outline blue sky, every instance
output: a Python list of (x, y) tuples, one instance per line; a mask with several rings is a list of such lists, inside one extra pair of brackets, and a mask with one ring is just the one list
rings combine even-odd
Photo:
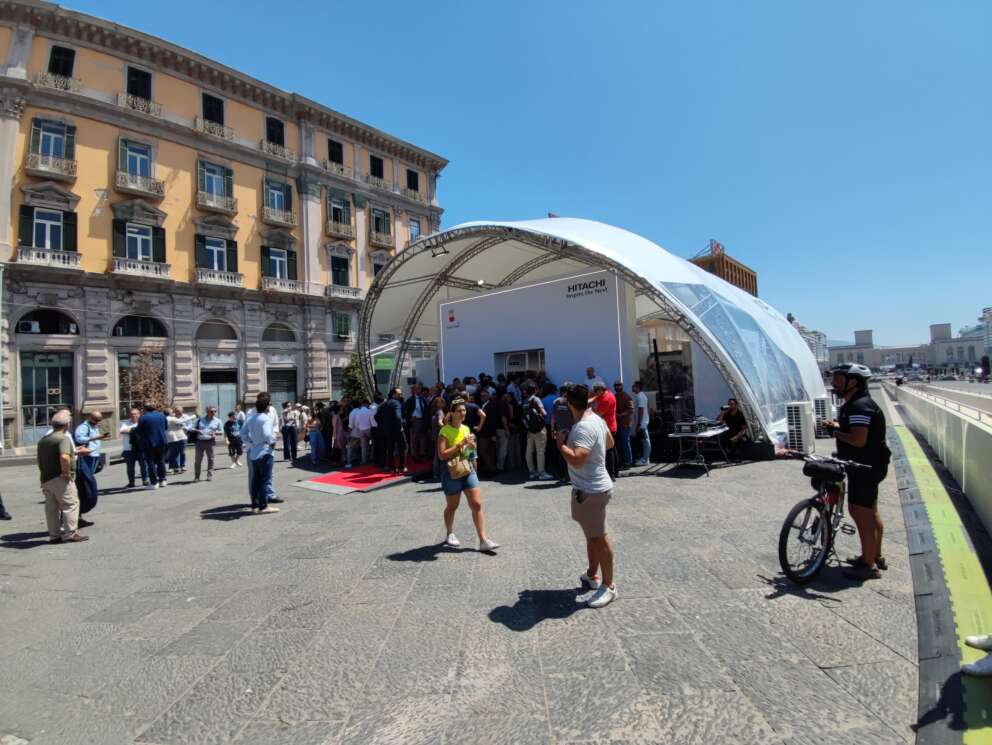
[(736, 257), (758, 270), (761, 297), (833, 338), (852, 339), (854, 329), (873, 328), (877, 344), (925, 342), (930, 322), (951, 322), (956, 332), (992, 303), (992, 146), (991, 47), (992, 4), (981, 0), (943, 3), (884, 0), (833, 3), (764, 0), (715, 2), (475, 2), (277, 3), (240, 0), (141, 2), (130, 0), (73, 0), (68, 6), (164, 37), (273, 84), (302, 94), (449, 158), (439, 186), (446, 226), (473, 219), (523, 219), (552, 213), (602, 220), (642, 234), (680, 256), (693, 255), (715, 237)]

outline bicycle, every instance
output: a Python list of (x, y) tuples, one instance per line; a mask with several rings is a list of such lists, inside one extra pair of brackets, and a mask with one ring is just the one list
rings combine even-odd
[(803, 474), (810, 477), (816, 493), (813, 497), (799, 502), (789, 512), (780, 531), (778, 550), (780, 565), (784, 574), (794, 583), (801, 585), (811, 582), (820, 572), (833, 552), (834, 538), (838, 531), (851, 536), (856, 532), (854, 525), (843, 522), (846, 491), (846, 475), (850, 469), (870, 469), (870, 466), (833, 457), (828, 458), (806, 455), (801, 455), (804, 461)]

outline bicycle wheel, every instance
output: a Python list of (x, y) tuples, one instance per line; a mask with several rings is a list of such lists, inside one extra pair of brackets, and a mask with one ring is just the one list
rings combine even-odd
[(807, 499), (796, 504), (789, 513), (781, 529), (779, 540), (779, 560), (782, 571), (790, 580), (797, 584), (805, 584), (813, 580), (824, 566), (830, 550), (831, 536), (829, 517), (824, 504), (819, 499)]

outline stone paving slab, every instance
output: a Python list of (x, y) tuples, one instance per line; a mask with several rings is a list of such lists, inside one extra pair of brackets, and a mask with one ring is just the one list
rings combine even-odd
[[(276, 489), (288, 499), (277, 516), (248, 516), (244, 473), (224, 470), (211, 483), (172, 482), (165, 490), (105, 494), (92, 514), (91, 542), (75, 546), (47, 546), (34, 468), (6, 468), (4, 498), (15, 519), (0, 528), (0, 736), (36, 743), (96, 743), (100, 745), (328, 745), (384, 743), (710, 743), (900, 743), (912, 741), (917, 684), (915, 611), (906, 536), (895, 481), (881, 487), (889, 570), (880, 581), (853, 586), (833, 567), (808, 588), (794, 588), (779, 575), (776, 550), (778, 531), (790, 505), (810, 492), (798, 463), (772, 462), (717, 469), (707, 478), (674, 478), (665, 466), (619, 480), (608, 518), (617, 556), (618, 603), (598, 612), (582, 607), (583, 538), (568, 514), (568, 489), (552, 485), (483, 482), (489, 532), (504, 545), (495, 556), (477, 553), (467, 508), (461, 507), (455, 525), (465, 547), (455, 552), (441, 547), (443, 498), (434, 484), (407, 483), (366, 494), (331, 494), (289, 487), (306, 473), (277, 464)], [(123, 468), (113, 465), (100, 478), (106, 488), (123, 485)], [(838, 552), (857, 552), (856, 538), (840, 536)]]

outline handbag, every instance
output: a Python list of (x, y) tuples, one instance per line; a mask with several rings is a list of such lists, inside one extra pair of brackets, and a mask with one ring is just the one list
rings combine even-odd
[(454, 457), (446, 462), (449, 474), (452, 479), (463, 479), (471, 473), (471, 467), (467, 459), (459, 457)]

